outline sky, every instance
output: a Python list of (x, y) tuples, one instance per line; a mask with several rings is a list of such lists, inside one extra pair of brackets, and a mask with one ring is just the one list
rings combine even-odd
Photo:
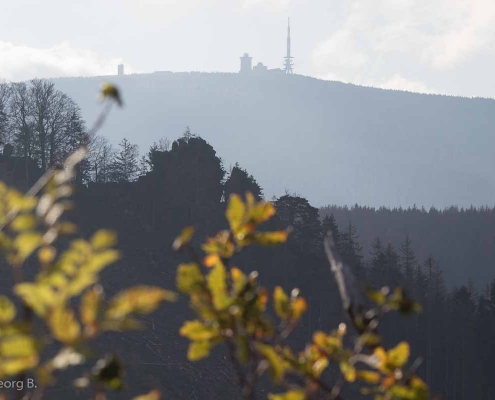
[(253, 63), (262, 62), (270, 68), (282, 67), (285, 48), (287, 18), (291, 17), (292, 45), (296, 73), (326, 79), (384, 88), (475, 97), (495, 97), (495, 85), (491, 84), (495, 63), (495, 2), (490, 0), (192, 0), (87, 0), (80, 2), (61, 0), (0, 0), (0, 79), (11, 81), (66, 76), (115, 75), (118, 63), (124, 63), (126, 73), (144, 73), (160, 71), (238, 72), (239, 57), (247, 51), (253, 58)]

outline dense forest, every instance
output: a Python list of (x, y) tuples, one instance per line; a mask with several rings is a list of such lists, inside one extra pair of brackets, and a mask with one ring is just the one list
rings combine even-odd
[[(403, 285), (410, 294), (423, 305), (423, 312), (407, 320), (391, 315), (384, 320), (381, 332), (390, 346), (403, 339), (410, 342), (414, 355), (425, 357), (418, 371), (433, 391), (447, 399), (492, 399), (495, 395), (495, 384), (492, 379), (495, 350), (491, 342), (495, 328), (495, 274), (491, 271), (493, 234), (487, 216), (494, 213), (488, 209), (432, 211), (329, 207), (319, 210), (301, 195), (286, 192), (272, 199), (278, 212), (267, 228), (293, 227), (287, 244), (273, 250), (249, 249), (235, 261), (248, 271), (258, 270), (262, 283), (271, 288), (278, 283), (288, 289), (297, 285), (309, 302), (309, 311), (291, 340), (296, 347), (301, 347), (316, 329), (330, 330), (343, 319), (338, 293), (323, 251), (323, 235), (330, 230), (343, 258), (360, 280), (375, 287)], [(120, 264), (105, 271), (103, 278), (111, 293), (139, 280), (143, 284), (160, 284), (173, 290), (176, 264), (180, 261), (170, 244), (185, 225), (195, 225), (198, 241), (224, 227), (225, 200), (230, 194), (251, 192), (260, 199), (265, 195), (256, 178), (238, 164), (227, 170), (214, 149), (206, 140), (187, 129), (176, 141), (159, 140), (141, 156), (136, 145), (123, 138), (116, 149), (104, 138), (92, 136), (89, 158), (78, 168), (76, 208), (71, 217), (88, 235), (95, 225), (117, 230), (124, 257)], [(184, 298), (177, 304), (165, 306), (149, 320), (151, 330), (126, 336), (112, 335), (101, 339), (100, 347), (121, 353), (128, 367), (128, 387), (134, 395), (155, 386), (163, 391), (166, 399), (236, 399), (237, 390), (233, 371), (223, 351), (215, 351), (212, 358), (193, 364), (186, 360), (187, 341), (177, 333), (182, 321), (192, 314)], [(79, 143), (87, 129), (78, 105), (49, 82), (35, 80), (29, 83), (0, 85), (0, 130), (4, 147), (0, 163), (0, 179), (24, 190), (47, 168), (55, 165)], [(447, 248), (455, 257), (477, 251), (476, 258), (467, 256), (454, 267), (446, 256)], [(70, 389), (65, 385), (51, 396), (66, 397)], [(442, 248), (435, 239), (451, 231)], [(462, 224), (463, 235), (476, 241), (456, 237)], [(2, 291), (6, 291), (11, 282), (2, 279)], [(478, 281), (477, 288), (465, 276)], [(458, 284), (453, 288), (446, 281)], [(266, 393), (261, 384), (260, 393)]]

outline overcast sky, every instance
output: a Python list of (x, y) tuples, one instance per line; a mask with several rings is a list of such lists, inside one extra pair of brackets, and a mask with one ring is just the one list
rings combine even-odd
[(293, 53), (296, 73), (322, 78), (378, 87), (467, 96), (495, 97), (495, 89), (492, 76), (495, 69), (495, 2), (491, 0), (136, 0), (88, 0), (75, 2), (64, 0), (0, 0), (0, 78), (16, 81), (38, 77), (81, 76), (114, 74), (120, 61), (126, 65), (126, 72), (152, 72), (157, 70), (238, 72), (240, 55), (248, 51), (255, 63), (260, 61), (272, 68), (281, 67), (285, 50), (287, 17), (291, 16)]

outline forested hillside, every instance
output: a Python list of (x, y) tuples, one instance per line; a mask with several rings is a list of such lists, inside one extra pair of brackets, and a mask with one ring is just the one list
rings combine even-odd
[(144, 149), (162, 137), (172, 138), (187, 125), (214, 146), (224, 159), (227, 166), (237, 161), (258, 178), (268, 198), (288, 190), (302, 194), (318, 207), (327, 204), (402, 207), (414, 205), (440, 208), (453, 205), (468, 207), (494, 204), (495, 186), (491, 173), (495, 166), (492, 150), (495, 146), (495, 101), (488, 99), (472, 99), (375, 89), (299, 76), (271, 75), (246, 76), (222, 73), (163, 73), (89, 78), (66, 78), (54, 80), (56, 87), (73, 98), (81, 106), (83, 117), (89, 121), (93, 120), (98, 110), (94, 94), (102, 81), (111, 80), (120, 86), (125, 96), (125, 108), (106, 125), (105, 134), (113, 144), (119, 143), (124, 136)]
[[(492, 268), (490, 217), (491, 209), (437, 212), (416, 210), (373, 210), (357, 207), (351, 210), (336, 207), (324, 209), (325, 219), (304, 195), (279, 192), (273, 200), (277, 213), (266, 229), (293, 228), (285, 245), (273, 249), (251, 248), (234, 259), (246, 271), (259, 271), (259, 280), (271, 290), (278, 284), (289, 290), (296, 285), (310, 304), (300, 329), (291, 337), (291, 344), (300, 349), (318, 328), (329, 332), (343, 319), (341, 304), (322, 246), (324, 233), (332, 230), (339, 252), (361, 282), (367, 282), (375, 287), (401, 285), (423, 305), (423, 312), (405, 321), (395, 315), (386, 316), (380, 329), (389, 347), (404, 339), (411, 343), (412, 357), (421, 356), (425, 359), (418, 371), (434, 392), (448, 399), (492, 399), (494, 395), (492, 333), (495, 329), (495, 274)], [(92, 137), (88, 143), (90, 154), (77, 170), (74, 183), (77, 187), (76, 208), (70, 217), (86, 236), (97, 226), (113, 229), (118, 233), (123, 260), (103, 272), (103, 280), (110, 295), (137, 282), (174, 289), (176, 265), (183, 260), (172, 250), (171, 243), (185, 225), (194, 225), (197, 229), (194, 245), (225, 226), (225, 200), (231, 194), (249, 191), (259, 198), (266, 194), (250, 169), (245, 170), (243, 164), (227, 169), (214, 148), (207, 140), (187, 131), (175, 141), (159, 140), (141, 156), (133, 141), (122, 139), (119, 146), (112, 146), (102, 137)], [(178, 303), (168, 305), (148, 319), (150, 330), (127, 335), (109, 334), (97, 342), (100, 348), (122, 354), (127, 366), (128, 386), (133, 396), (156, 386), (167, 399), (231, 399), (239, 396), (234, 373), (224, 352), (215, 350), (211, 358), (194, 364), (186, 360), (187, 341), (177, 333), (183, 321), (193, 316), (184, 297)], [(5, 143), (0, 162), (0, 178), (24, 190), (48, 167), (57, 166), (62, 158), (83, 140), (87, 127), (75, 102), (44, 80), (2, 87), (2, 137)], [(83, 393), (73, 393), (68, 384), (48, 393), (54, 398), (86, 398)], [(465, 254), (464, 264), (456, 264), (456, 269), (442, 259), (450, 247), (454, 255)], [(8, 292), (13, 282), (7, 279), (1, 281), (1, 292)], [(248, 145), (248, 138), (236, 136), (239, 145)], [(466, 275), (478, 280), (477, 290), (467, 279)], [(291, 162), (272, 166), (278, 172)], [(3, 262), (0, 267), (8, 277), (7, 265)], [(266, 385), (261, 384), (259, 391), (265, 395)], [(258, 155), (258, 160), (269, 159), (269, 155)], [(331, 379), (336, 379), (337, 371), (330, 371)], [(454, 240), (461, 226), (464, 233)], [(333, 172), (328, 169), (328, 180), (332, 180)], [(348, 181), (341, 189), (353, 187)], [(454, 289), (445, 281), (459, 285)], [(353, 392), (344, 392), (350, 399)]]

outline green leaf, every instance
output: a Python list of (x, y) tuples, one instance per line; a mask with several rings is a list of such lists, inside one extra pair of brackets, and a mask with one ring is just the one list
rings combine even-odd
[(216, 329), (210, 326), (207, 326), (197, 319), (192, 321), (186, 321), (181, 328), (179, 332), (181, 336), (187, 337), (189, 339), (195, 341), (200, 341), (213, 339), (219, 335), (218, 329)]
[(210, 352), (211, 345), (210, 341), (206, 340), (202, 341), (194, 341), (190, 343), (187, 356), (189, 361), (195, 361), (199, 360), (208, 356)]
[(214, 266), (212, 270), (207, 277), (208, 287), (210, 289), (213, 299), (213, 303), (216, 309), (219, 310), (225, 309), (227, 307), (231, 304), (231, 300), (227, 294), (226, 271), (225, 267), (223, 263), (219, 263)]
[(246, 212), (246, 208), (240, 196), (236, 194), (231, 194), (229, 199), (226, 213), (226, 217), (230, 225), (231, 230), (235, 233), (239, 231), (242, 226), (244, 222), (244, 217)]
[(11, 322), (15, 317), (16, 313), (16, 310), (14, 305), (6, 296), (0, 295), (0, 324), (7, 324)]
[(281, 286), (275, 286), (273, 297), (274, 301), (274, 306), (276, 313), (279, 317), (283, 319), (287, 319), (290, 315), (290, 304), (288, 295), (284, 291)]
[(110, 230), (102, 230), (97, 231), (91, 238), (90, 242), (94, 250), (103, 250), (107, 249), (116, 245), (117, 241), (117, 237), (116, 233)]
[(288, 366), (284, 359), (278, 354), (273, 347), (265, 344), (257, 343), (257, 348), (260, 352), (266, 359), (268, 361), (274, 382), (276, 383), (280, 383)]
[(188, 264), (183, 264), (179, 265), (177, 273), (176, 281), (176, 285), (178, 290), (184, 293), (190, 293), (195, 291), (202, 286), (204, 282), (204, 278), (197, 264), (193, 263)]
[(268, 394), (268, 399), (271, 400), (304, 400), (306, 399), (306, 395), (304, 391), (302, 390), (290, 390), (285, 393), (277, 394)]

